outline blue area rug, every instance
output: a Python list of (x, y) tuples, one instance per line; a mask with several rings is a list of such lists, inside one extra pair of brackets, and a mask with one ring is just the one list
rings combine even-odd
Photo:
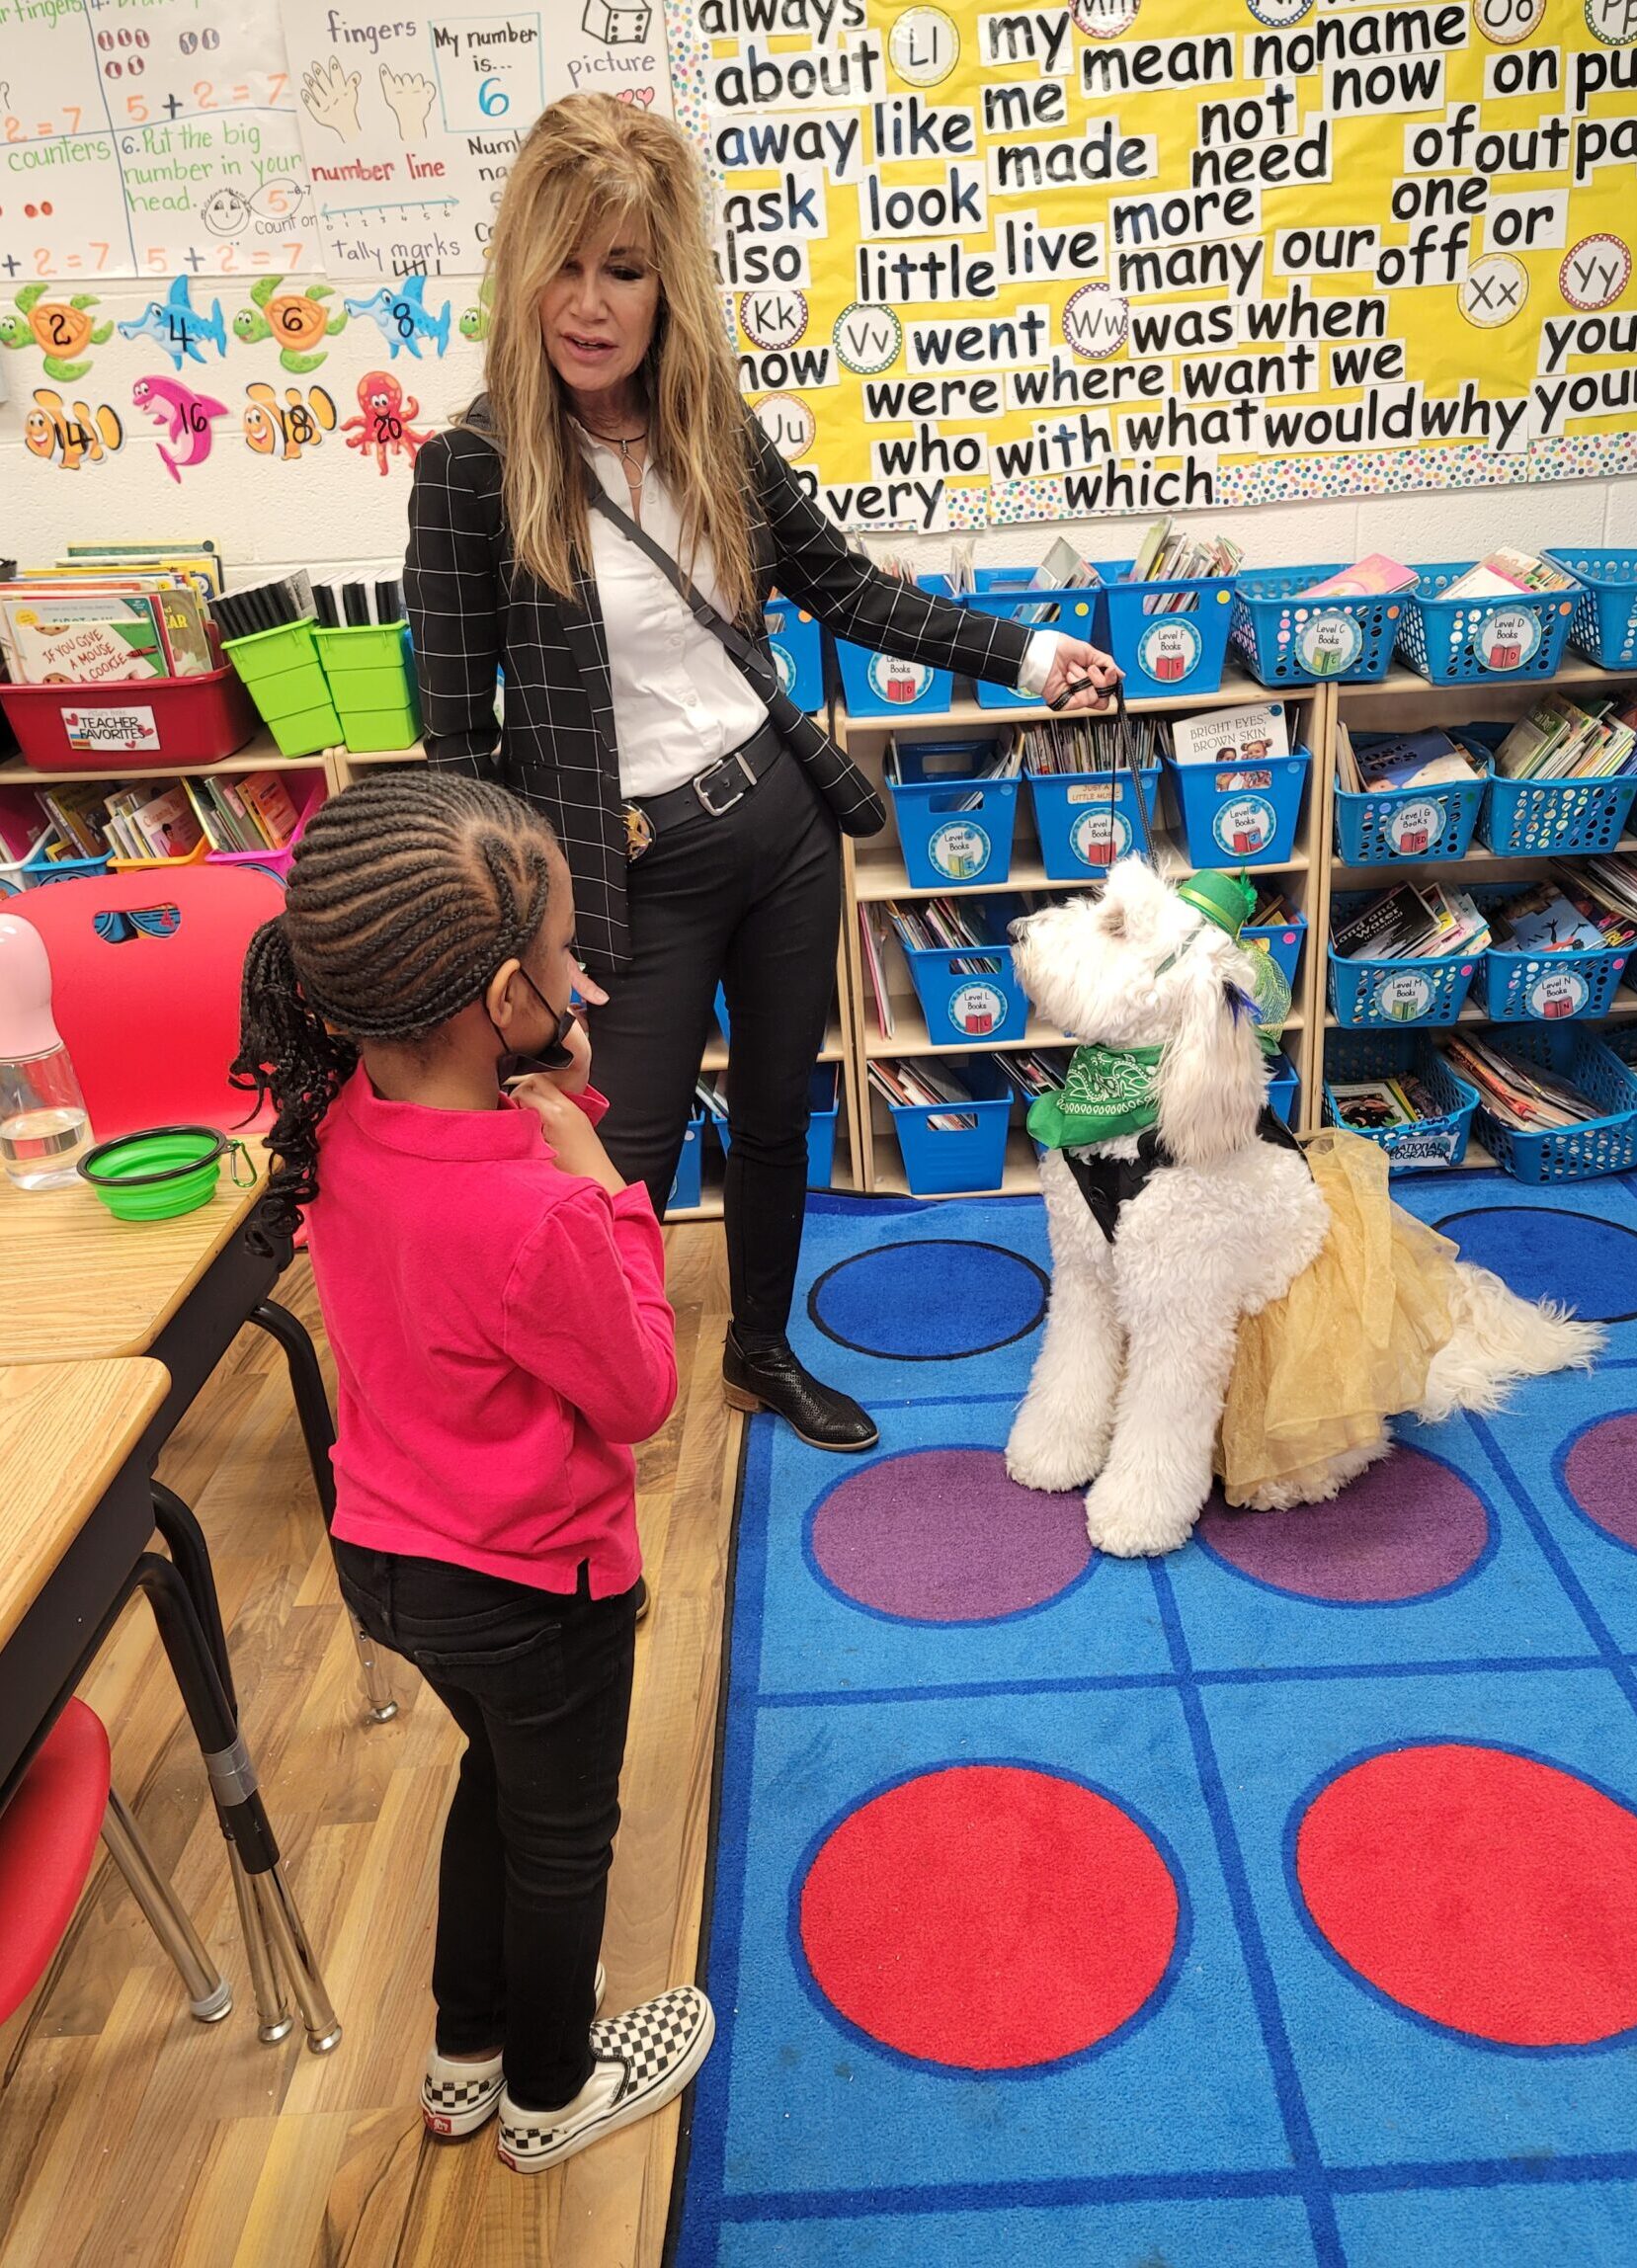
[(1036, 1498), (1007, 1482), (1000, 1453), (1038, 1345), (1048, 1253), (1037, 1201), (813, 1202), (798, 1350), (876, 1413), (883, 1442), (862, 1461), (820, 1456), (763, 1418), (750, 1428), (739, 1510), (704, 1977), (720, 2029), (697, 2087), (671, 2233), (674, 2268), (1630, 2268), (1637, 2254), (1637, 1189), (1621, 1180), (1538, 1192), (1477, 1174), (1402, 1180), (1396, 1194), (1515, 1285), (1610, 1322), (1598, 1371), (1529, 1383), (1499, 1418), (1400, 1430), (1402, 1451), (1333, 1508), (1265, 1517), (1211, 1509), (1187, 1549), (1158, 1564), (1102, 1560), (1087, 1547), (1078, 1498)]

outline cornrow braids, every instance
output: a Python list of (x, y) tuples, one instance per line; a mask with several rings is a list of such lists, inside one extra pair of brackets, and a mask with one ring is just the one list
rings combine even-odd
[(317, 1132), (323, 1117), (358, 1062), (361, 1041), (407, 1042), (428, 1034), (480, 998), (500, 964), (523, 956), (546, 915), (552, 831), (541, 815), (497, 785), (451, 772), (378, 772), (348, 787), (316, 812), (294, 853), (285, 912), (258, 931), (246, 955), (234, 1085), (276, 1104), (269, 1144), (279, 1163), (268, 1184), (278, 1226), (289, 1232), (317, 1191)]

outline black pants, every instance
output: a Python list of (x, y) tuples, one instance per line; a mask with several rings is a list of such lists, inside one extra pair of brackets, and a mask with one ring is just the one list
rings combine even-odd
[(664, 830), (628, 872), (632, 965), (609, 984), (610, 1002), (590, 1014), (594, 1084), (611, 1101), (602, 1139), (626, 1180), (643, 1180), (662, 1213), (682, 1148), (716, 985), (724, 984), (731, 1028), (728, 1085), (731, 1142), (723, 1195), (734, 1323), (749, 1333), (781, 1333), (788, 1319), (798, 1258), (806, 1185), (810, 1083), (834, 992), (841, 864), (837, 824), (795, 760), (785, 754), (733, 810)]
[(466, 2057), (503, 2048), (507, 2090), (520, 2108), (554, 2110), (578, 2093), (593, 2069), (589, 2042), (632, 1681), (636, 1592), (592, 1600), (583, 1568), (576, 1595), (539, 1590), (440, 1562), (363, 1549), (337, 1539), (333, 1546), (343, 1594), (372, 1639), (414, 1661), (467, 1739), (443, 1839), (433, 1984), (439, 2052)]

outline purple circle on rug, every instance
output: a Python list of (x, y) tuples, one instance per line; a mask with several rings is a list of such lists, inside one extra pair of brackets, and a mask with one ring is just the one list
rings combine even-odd
[(1589, 1519), (1612, 1537), (1637, 1549), (1637, 1412), (1624, 1412), (1600, 1420), (1584, 1431), (1575, 1442), (1566, 1461), (1564, 1479), (1572, 1498)]
[(1083, 1498), (1079, 1495), (1035, 1493), (1010, 1480), (1000, 1451), (939, 1447), (882, 1459), (842, 1482), (817, 1505), (810, 1532), (812, 1556), (821, 1574), (843, 1594), (872, 1611), (914, 1622), (984, 1622), (1024, 1611), (1056, 1596), (1082, 1574), (1094, 1556), (1086, 1532)]
[(1398, 1448), (1328, 1502), (1277, 1512), (1229, 1510), (1215, 1490), (1198, 1524), (1198, 1537), (1217, 1557), (1256, 1581), (1301, 1596), (1347, 1604), (1401, 1603), (1441, 1589), (1469, 1572), (1483, 1554), (1490, 1533), (1486, 1505), (1468, 1484), (1442, 1464), (1411, 1448)]

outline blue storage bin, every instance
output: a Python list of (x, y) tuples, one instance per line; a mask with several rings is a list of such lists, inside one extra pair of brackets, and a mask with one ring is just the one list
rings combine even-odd
[(1285, 922), (1269, 926), (1244, 926), (1239, 932), (1239, 942), (1248, 949), (1268, 951), (1293, 992), (1308, 927), (1305, 916), (1298, 913)]
[(1345, 571), (1338, 564), (1277, 570), (1243, 571), (1235, 578), (1230, 640), (1262, 683), (1272, 688), (1323, 682), (1358, 683), (1378, 681), (1386, 675), (1404, 609), (1402, 594), (1306, 598), (1311, 586)]
[[(1220, 686), (1232, 619), (1233, 578), (1183, 578), (1127, 583), (1131, 560), (1096, 562), (1100, 585), (1076, 589), (1034, 586), (1028, 568), (978, 569), (974, 574), (975, 592), (964, 601), (970, 609), (1022, 620), (1027, 628), (1054, 629), (1091, 641), (1109, 653), (1124, 674), (1126, 698), (1167, 698), (1215, 691)], [(1035, 697), (979, 683), (978, 700), (990, 706), (1030, 705)], [(1185, 605), (1173, 611), (1157, 611), (1152, 603), (1163, 596), (1181, 598)]]
[[(1244, 864), (1278, 865), (1291, 857), (1310, 759), (1305, 747), (1266, 765), (1228, 767), (1212, 764), (1180, 766), (1168, 760), (1164, 769), (1189, 860), (1194, 867), (1237, 867)], [(1218, 785), (1266, 775), (1266, 785)]]
[[(949, 706), (952, 694), (952, 672), (895, 660), (855, 644), (838, 639), (837, 648), (848, 713), (858, 717), (879, 718), (941, 712)], [(916, 578), (917, 587), (931, 595), (947, 599), (953, 597), (947, 575), (927, 575)]]
[(1570, 1127), (1532, 1133), (1504, 1128), (1478, 1101), (1479, 1136), (1503, 1170), (1521, 1182), (1540, 1185), (1626, 1172), (1637, 1166), (1637, 1079), (1611, 1048), (1577, 1030), (1513, 1027), (1503, 1035), (1504, 1050), (1521, 1060), (1552, 1071), (1580, 1089), (1603, 1109), (1604, 1115)]
[(1298, 1074), (1281, 1050), (1271, 1059), (1267, 1094), (1268, 1102), (1282, 1123), (1289, 1125), (1300, 1083)]
[(1449, 599), (1440, 595), (1469, 571), (1472, 561), (1421, 566), (1417, 585), (1405, 593), (1397, 649), (1409, 665), (1432, 684), (1548, 679), (1559, 669), (1579, 593), (1519, 593), (1499, 597)]
[(1637, 772), (1600, 778), (1512, 779), (1494, 776), (1477, 828), (1478, 840), (1498, 854), (1522, 855), (1608, 850), (1619, 846), (1637, 791)]
[(775, 593), (763, 609), (774, 659), (784, 689), (797, 707), (813, 713), (825, 705), (821, 627), (815, 617), (789, 600)]
[[(1141, 846), (1145, 838), (1137, 805), (1137, 788), (1129, 769), (1113, 772), (1026, 774), (1045, 876), (1052, 881), (1078, 882), (1104, 874), (1111, 863)], [(1142, 770), (1142, 797), (1151, 833), (1156, 823), (1162, 768), (1157, 764)]]
[[(839, 1069), (834, 1063), (815, 1067), (809, 1089), (808, 1164), (807, 1187), (827, 1190), (832, 1184), (840, 1103)], [(713, 1127), (725, 1158), (731, 1148), (731, 1132), (729, 1120), (711, 1115), (708, 1122)]]
[[(1004, 1178), (1009, 1122), (1015, 1096), (1012, 1088), (989, 1061), (979, 1058), (955, 1063), (955, 1070), (973, 1094), (970, 1103), (943, 1103), (928, 1106), (888, 1105), (911, 1193), (922, 1197), (1000, 1189)], [(958, 1113), (962, 1124), (936, 1129), (930, 1121)]]
[(930, 1043), (940, 1045), (957, 1042), (980, 1045), (1022, 1036), (1028, 1019), (1028, 1002), (1015, 974), (1008, 925), (1026, 910), (1020, 898), (975, 901), (973, 919), (987, 940), (983, 948), (917, 949), (898, 939), (922, 1008)]
[[(1481, 953), (1461, 952), (1423, 958), (1344, 958), (1328, 943), (1330, 1004), (1340, 1023), (1350, 1027), (1385, 1028), (1408, 1025), (1449, 1025), (1456, 1021), (1482, 957)], [(1368, 894), (1342, 894), (1333, 899), (1333, 913), (1343, 919), (1368, 901)]]
[(699, 1110), (691, 1118), (685, 1133), (683, 1149), (666, 1204), (666, 1215), (696, 1209), (701, 1203), (703, 1140), (706, 1114)]
[(1334, 788), (1337, 861), (1351, 867), (1464, 857), (1469, 849), (1489, 781), (1489, 752), (1474, 747), (1485, 761), (1485, 774), (1472, 779), (1359, 792)]
[(1381, 1131), (1348, 1128), (1386, 1150), (1394, 1171), (1459, 1166), (1464, 1159), (1479, 1094), (1470, 1084), (1458, 1076), (1432, 1043), (1406, 1033), (1384, 1030), (1332, 1033), (1326, 1043), (1326, 1075), (1322, 1110), (1325, 1125), (1340, 1124), (1331, 1084), (1414, 1074), (1428, 1088), (1437, 1106), (1437, 1114), (1400, 1128)]
[(993, 755), (995, 741), (913, 741), (894, 744), (902, 778), (886, 780), (910, 884), (918, 890), (1004, 884), (1009, 879), (1020, 781), (973, 777), (975, 765)]
[(1542, 555), (1578, 578), (1583, 587), (1569, 629), (1569, 642), (1585, 657), (1605, 669), (1620, 670), (1637, 666), (1637, 548), (1581, 551), (1550, 547)]
[[(1628, 946), (1589, 948), (1583, 951), (1535, 952), (1492, 945), (1482, 958), (1475, 989), (1488, 1016), (1498, 1021), (1563, 1022), (1605, 1014), (1634, 949)], [(1517, 893), (1516, 884), (1473, 891), (1474, 900), (1487, 912)]]

